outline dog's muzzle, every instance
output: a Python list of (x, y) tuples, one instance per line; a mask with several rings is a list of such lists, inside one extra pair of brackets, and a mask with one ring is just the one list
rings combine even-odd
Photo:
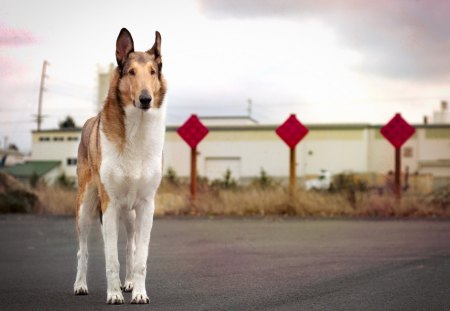
[(139, 108), (146, 110), (150, 108), (150, 103), (151, 105), (152, 97), (147, 93), (149, 92), (141, 92), (143, 93), (139, 96), (140, 106)]

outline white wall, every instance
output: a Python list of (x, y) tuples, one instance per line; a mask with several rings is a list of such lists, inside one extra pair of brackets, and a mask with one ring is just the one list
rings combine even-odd
[[(255, 129), (242, 131), (234, 130), (210, 132), (198, 147), (197, 167), (200, 175), (205, 175), (206, 158), (240, 158), (240, 177), (249, 178), (259, 176), (262, 167), (271, 177), (284, 177), (289, 175), (289, 147), (275, 134), (274, 129), (262, 130)], [(296, 170), (299, 177), (306, 175), (317, 175), (321, 169), (327, 169), (334, 173), (338, 173), (344, 171), (363, 172), (367, 171), (368, 160), (367, 137), (366, 130), (362, 129), (338, 130), (331, 134), (322, 130), (316, 131), (312, 130), (297, 146), (296, 153), (297, 165)], [(169, 131), (166, 136), (166, 141), (164, 155), (164, 170), (171, 166), (179, 176), (188, 176), (190, 167), (190, 150), (187, 144), (173, 131)]]
[[(206, 163), (205, 158), (240, 158), (240, 176), (244, 178), (259, 176), (262, 167), (270, 176), (286, 176), (288, 173), (289, 149), (276, 135), (275, 133), (258, 131), (243, 133), (235, 131), (227, 131), (215, 132), (211, 131), (205, 139), (201, 142), (197, 148), (198, 155), (197, 160), (197, 164), (198, 172), (201, 176), (205, 176)], [(190, 147), (180, 138), (176, 132), (168, 132), (166, 136), (166, 141), (164, 151), (164, 172), (169, 167), (173, 168), (179, 176), (188, 176), (190, 172)]]
[[(386, 173), (391, 170), (394, 171), (395, 167), (395, 149), (379, 132), (380, 128), (371, 128), (369, 132), (369, 163), (368, 172)], [(418, 160), (420, 157), (419, 138), (422, 129), (417, 129), (415, 134), (401, 147), (401, 169), (404, 170), (408, 165), (410, 173), (416, 172), (418, 168)], [(412, 148), (412, 157), (405, 157), (405, 148)]]
[[(309, 133), (297, 147), (296, 156), (298, 177), (318, 174), (321, 169), (326, 169), (336, 174), (347, 171), (384, 173), (394, 169), (394, 148), (379, 133), (379, 127), (338, 125), (334, 127), (326, 126), (311, 127)], [(281, 139), (276, 135), (274, 126), (231, 127), (212, 127), (210, 132), (198, 147), (198, 171), (201, 176), (205, 176), (206, 158), (232, 158), (239, 159), (239, 175), (243, 178), (251, 178), (259, 176), (262, 167), (270, 177), (286, 177), (289, 173), (289, 149)], [(401, 149), (412, 148), (412, 157), (406, 158), (402, 151), (402, 171), (408, 165), (411, 174), (420, 169), (420, 161), (450, 160), (450, 126), (419, 126), (416, 133)], [(62, 169), (69, 177), (76, 177), (76, 166), (67, 166), (67, 158), (76, 158), (79, 141), (68, 141), (66, 137), (80, 137), (81, 131), (56, 131), (33, 132), (32, 160), (59, 160), (62, 164)], [(188, 177), (190, 172), (190, 150), (186, 143), (179, 137), (174, 126), (167, 130), (164, 152), (164, 174), (168, 167), (172, 167), (179, 177)], [(38, 141), (41, 136), (49, 137), (50, 141), (46, 142)], [(64, 137), (64, 141), (54, 141), (52, 137)]]
[[(61, 170), (69, 177), (76, 178), (76, 165), (68, 165), (67, 160), (69, 158), (77, 158), (78, 147), (81, 133), (80, 131), (60, 131), (56, 130), (54, 131), (49, 131), (33, 132), (32, 137), (32, 154), (31, 156), (32, 160), (57, 160), (61, 161)], [(39, 141), (42, 136), (51, 139), (48, 141)], [(55, 141), (54, 137), (62, 137), (64, 141)], [(68, 137), (76, 137), (79, 139), (70, 141), (69, 142)]]

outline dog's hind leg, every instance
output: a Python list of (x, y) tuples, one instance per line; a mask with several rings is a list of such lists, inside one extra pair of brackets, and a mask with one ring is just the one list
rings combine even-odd
[(74, 285), (74, 293), (77, 295), (87, 295), (88, 291), (86, 278), (88, 259), (88, 237), (91, 225), (95, 217), (98, 213), (97, 206), (99, 201), (96, 186), (89, 184), (79, 190), (78, 197), (77, 219), (77, 223), (79, 243), (79, 249), (77, 255), (78, 262), (76, 279)]
[(133, 271), (135, 248), (135, 223), (136, 215), (134, 210), (126, 210), (125, 208), (121, 215), (124, 223), (127, 234), (127, 241), (126, 264), (126, 275), (124, 284), (123, 289), (124, 292), (131, 292), (133, 288)]

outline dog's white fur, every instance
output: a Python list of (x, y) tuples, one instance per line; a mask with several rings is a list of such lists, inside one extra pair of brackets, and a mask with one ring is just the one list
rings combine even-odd
[[(162, 155), (165, 133), (165, 103), (159, 108), (151, 108), (146, 112), (131, 106), (125, 108), (126, 143), (123, 151), (118, 150), (117, 145), (109, 141), (101, 129), (100, 132), (100, 141), (102, 153), (102, 160), (100, 168), (100, 177), (107, 192), (110, 196), (110, 204), (103, 217), (102, 229), (105, 246), (105, 255), (108, 287), (107, 292), (107, 300), (113, 303), (123, 302), (123, 298), (119, 276), (119, 267), (117, 243), (118, 235), (118, 219), (121, 218), (124, 222), (127, 233), (127, 257), (126, 274), (124, 288), (129, 290), (133, 287), (132, 300), (144, 300), (148, 299), (145, 287), (148, 251), (155, 207), (155, 196), (162, 177)], [(81, 207), (79, 224), (80, 228), (80, 249), (78, 253), (78, 271), (74, 287), (75, 291), (80, 288), (87, 289), (86, 278), (88, 253), (87, 248), (87, 237), (89, 228), (97, 214), (98, 195), (93, 189), (89, 189)]]
[[(102, 163), (100, 169), (100, 176), (106, 190), (110, 195), (110, 205), (103, 217), (104, 221), (103, 226), (108, 287), (108, 299), (116, 295), (120, 298), (121, 294), (119, 275), (119, 265), (117, 257), (117, 234), (118, 228), (116, 219), (120, 215), (126, 222), (127, 236), (137, 238), (128, 240), (127, 249), (127, 273), (125, 281), (125, 287), (133, 286), (132, 300), (148, 299), (145, 288), (146, 265), (155, 204), (155, 195), (161, 179), (162, 166), (162, 153), (165, 130), (165, 105), (158, 109), (151, 109), (146, 112), (129, 105), (125, 110), (126, 116), (126, 142), (123, 152), (117, 151), (116, 144), (111, 144), (101, 130), (100, 137), (102, 152)], [(135, 248), (134, 268), (131, 267)], [(136, 226), (133, 225), (133, 219), (136, 219)], [(111, 218), (111, 223), (107, 220)]]
[[(131, 104), (124, 105), (125, 136), (123, 146), (109, 139), (100, 121), (98, 140), (101, 152), (101, 159), (98, 177), (109, 199), (107, 207), (102, 216), (102, 229), (105, 251), (107, 286), (107, 302), (111, 304), (119, 304), (124, 302), (122, 291), (122, 285), (119, 277), (118, 242), (119, 220), (123, 221), (127, 232), (126, 275), (125, 282), (123, 287), (124, 291), (132, 291), (132, 303), (148, 303), (149, 299), (146, 292), (145, 283), (147, 268), (148, 251), (155, 207), (155, 196), (162, 177), (162, 156), (165, 133), (166, 102), (159, 107), (152, 106), (147, 110), (140, 109)], [(79, 243), (77, 275), (74, 287), (75, 294), (88, 294), (86, 278), (88, 255), (87, 241), (91, 225), (98, 216), (100, 195), (98, 187), (92, 182), (87, 184), (87, 188), (80, 203), (78, 216), (79, 236)]]

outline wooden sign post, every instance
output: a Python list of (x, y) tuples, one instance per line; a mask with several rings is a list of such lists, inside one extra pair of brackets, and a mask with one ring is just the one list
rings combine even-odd
[(395, 186), (394, 191), (397, 199), (401, 200), (401, 147), (415, 132), (415, 128), (413, 127), (403, 119), (398, 112), (387, 124), (380, 129), (380, 133), (394, 146), (395, 150), (395, 174), (394, 180)]
[(190, 174), (191, 178), (190, 179), (190, 183), (191, 201), (195, 201), (197, 189), (197, 151), (196, 146), (195, 148), (191, 148), (191, 170)]
[(289, 118), (281, 125), (276, 129), (277, 135), (288, 145), (290, 149), (289, 184), (289, 193), (292, 197), (295, 194), (297, 177), (296, 176), (296, 146), (306, 135), (310, 131), (296, 118), (295, 114), (291, 114)]
[(178, 128), (177, 132), (182, 138), (191, 148), (191, 163), (190, 184), (191, 200), (195, 201), (197, 189), (197, 146), (203, 138), (207, 135), (209, 131), (201, 122), (194, 113), (180, 128)]
[(290, 148), (290, 163), (289, 172), (290, 170), (289, 179), (289, 192), (291, 196), (295, 193), (297, 177), (296, 174), (296, 148), (294, 147), (292, 148)]

